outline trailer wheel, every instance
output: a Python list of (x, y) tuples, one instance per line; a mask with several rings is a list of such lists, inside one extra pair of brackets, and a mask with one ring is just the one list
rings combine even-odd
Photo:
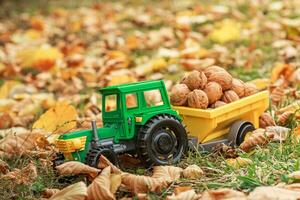
[(187, 134), (184, 126), (179, 120), (172, 116), (168, 115), (158, 115), (149, 120), (145, 125), (141, 127), (137, 137), (137, 149), (138, 155), (140, 159), (146, 166), (157, 165), (164, 165), (176, 163), (181, 159), (186, 152), (188, 144)]
[(100, 156), (103, 155), (111, 162), (115, 165), (118, 166), (118, 161), (117, 156), (113, 150), (109, 148), (99, 147), (98, 147), (90, 150), (86, 157), (86, 159), (85, 163), (90, 166), (97, 168), (99, 163)]
[(254, 125), (251, 122), (240, 120), (236, 121), (231, 125), (231, 126), (228, 137), (229, 144), (232, 146), (239, 146), (244, 140), (246, 135), (251, 132), (255, 130), (255, 129)]
[(52, 165), (55, 170), (56, 166), (58, 166), (64, 163), (65, 162), (65, 158), (63, 154), (61, 153), (56, 153), (54, 159), (52, 161)]

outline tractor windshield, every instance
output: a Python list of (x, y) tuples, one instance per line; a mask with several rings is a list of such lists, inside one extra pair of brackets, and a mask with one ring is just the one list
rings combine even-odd
[(117, 94), (113, 94), (105, 96), (105, 112), (112, 112), (117, 110)]

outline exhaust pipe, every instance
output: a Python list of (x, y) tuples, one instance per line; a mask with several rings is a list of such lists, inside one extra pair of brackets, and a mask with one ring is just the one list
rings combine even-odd
[(93, 138), (91, 142), (92, 142), (92, 147), (98, 147), (99, 145), (99, 139), (97, 129), (96, 121), (94, 120), (91, 121), (93, 136)]

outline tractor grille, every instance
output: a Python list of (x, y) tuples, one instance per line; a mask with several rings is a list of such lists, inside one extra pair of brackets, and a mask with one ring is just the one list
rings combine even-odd
[(77, 151), (83, 150), (85, 146), (86, 140), (86, 136), (82, 136), (84, 137), (75, 138), (66, 140), (62, 139), (60, 139), (56, 140), (56, 147), (58, 148), (60, 152), (65, 153), (71, 153)]

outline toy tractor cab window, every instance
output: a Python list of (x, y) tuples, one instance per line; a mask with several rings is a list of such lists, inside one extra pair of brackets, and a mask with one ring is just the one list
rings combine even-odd
[(138, 103), (137, 94), (135, 93), (129, 93), (125, 95), (126, 105), (127, 109), (133, 109), (138, 107)]
[(160, 106), (164, 104), (162, 97), (161, 92), (159, 89), (155, 89), (153, 90), (145, 91), (144, 94), (147, 107)]
[(113, 94), (105, 96), (105, 112), (112, 112), (117, 110), (117, 94)]

